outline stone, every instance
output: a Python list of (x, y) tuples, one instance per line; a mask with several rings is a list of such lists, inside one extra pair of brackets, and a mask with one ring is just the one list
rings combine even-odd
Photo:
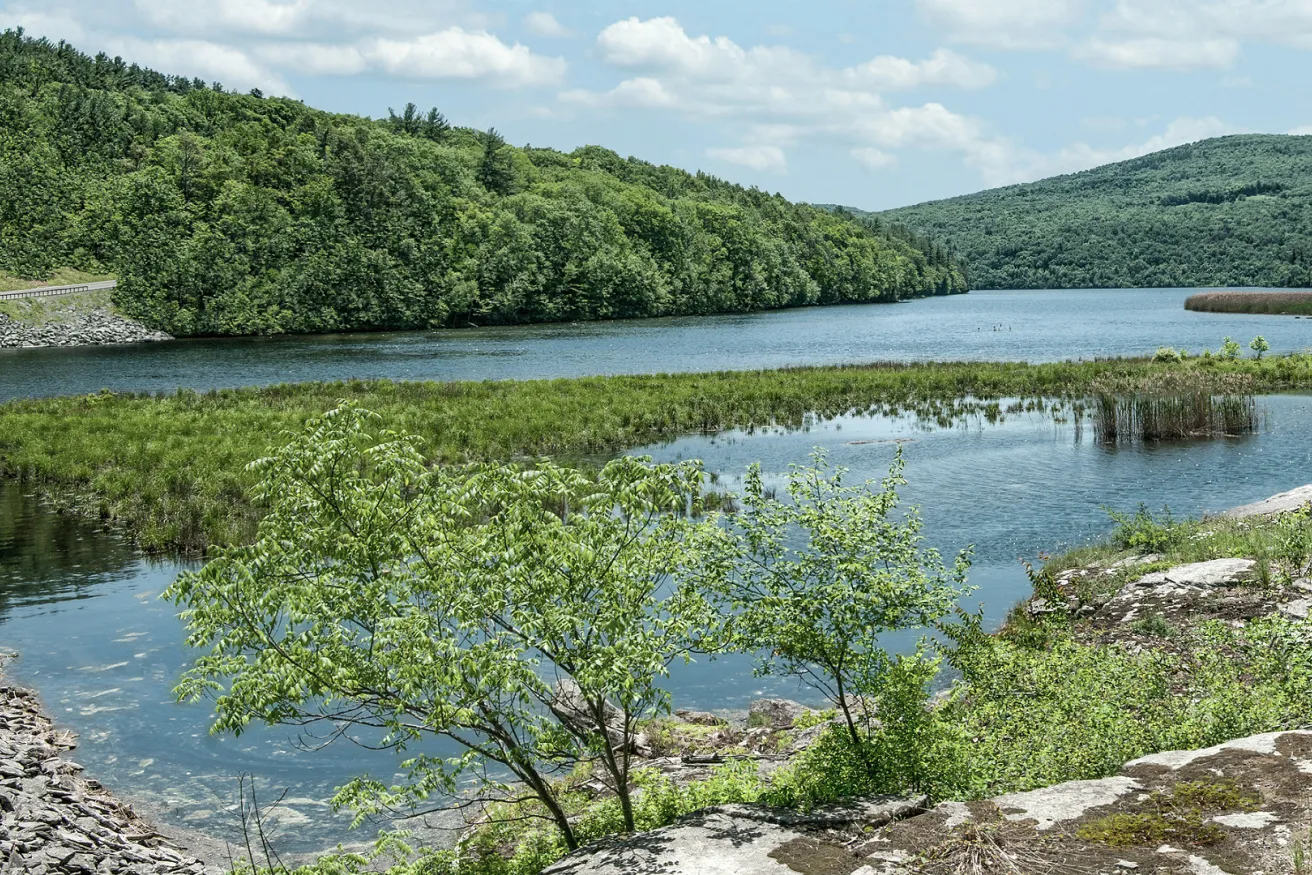
[(1254, 503), (1240, 506), (1224, 512), (1223, 516), (1232, 519), (1242, 519), (1257, 516), (1266, 516), (1296, 511), (1312, 502), (1312, 483)]
[(776, 699), (760, 699), (752, 702), (749, 707), (748, 716), (748, 725), (762, 725), (780, 729), (787, 729), (792, 727), (798, 718), (810, 710), (806, 707), (792, 700)]
[(805, 813), (748, 805), (718, 806), (690, 814), (670, 826), (639, 835), (616, 838), (572, 854), (547, 869), (543, 875), (793, 875), (807, 871), (855, 873), (863, 869), (863, 860), (828, 831), (843, 828), (876, 828), (923, 810), (925, 798), (876, 797)]
[(728, 724), (728, 720), (718, 715), (711, 712), (701, 711), (691, 711), (686, 710), (676, 710), (674, 714), (684, 722), (689, 724), (709, 726), (719, 726)]
[(1306, 598), (1293, 601), (1279, 606), (1280, 612), (1295, 619), (1307, 619), (1312, 612), (1312, 598)]
[(1099, 780), (1075, 781), (1037, 790), (998, 797), (994, 800), (1004, 817), (1009, 820), (1033, 820), (1038, 831), (1048, 830), (1059, 824), (1078, 819), (1091, 809), (1113, 804), (1129, 794), (1142, 790), (1143, 786), (1131, 778), (1119, 776)]
[(1135, 582), (1134, 586), (1155, 588), (1163, 586), (1209, 588), (1235, 585), (1243, 581), (1252, 571), (1256, 564), (1253, 560), (1247, 559), (1230, 558), (1213, 560), (1179, 566), (1167, 570), (1146, 575)]

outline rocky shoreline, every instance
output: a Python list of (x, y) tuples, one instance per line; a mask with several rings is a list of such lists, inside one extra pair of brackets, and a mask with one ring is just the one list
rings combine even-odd
[(150, 329), (140, 323), (124, 318), (104, 308), (81, 312), (72, 311), (40, 324), (31, 324), (15, 320), (0, 312), (0, 348), (27, 348), (105, 345), (163, 341), (173, 339), (169, 334)]
[(199, 875), (216, 871), (169, 840), (129, 806), (115, 799), (102, 785), (81, 775), (82, 767), (65, 756), (76, 746), (73, 734), (55, 729), (33, 692), (17, 687), (0, 676), (0, 873), (29, 873), (35, 875)]

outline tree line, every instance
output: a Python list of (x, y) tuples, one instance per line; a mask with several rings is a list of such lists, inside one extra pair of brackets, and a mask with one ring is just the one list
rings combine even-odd
[(966, 279), (954, 260), (892, 233), (701, 173), (654, 165), (591, 145), (566, 154), (552, 149), (509, 146), (498, 132), (454, 127), (439, 110), (406, 105), (378, 120), (314, 110), (297, 101), (229, 91), (220, 84), (170, 76), (11, 30), (0, 36), (0, 270), (39, 279), (61, 265), (115, 273), (120, 279), (117, 302), (126, 313), (178, 336), (435, 327), (745, 311), (804, 305), (885, 301), (966, 291)]

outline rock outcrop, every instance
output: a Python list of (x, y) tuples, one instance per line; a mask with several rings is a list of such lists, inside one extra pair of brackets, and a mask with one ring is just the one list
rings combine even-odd
[(1312, 483), (1271, 497), (1261, 501), (1237, 507), (1225, 512), (1222, 516), (1234, 519), (1241, 519), (1257, 516), (1269, 516), (1298, 510), (1312, 502)]
[(668, 827), (586, 848), (550, 867), (544, 875), (906, 875), (951, 875), (958, 872), (1069, 873), (1076, 875), (1122, 875), (1129, 872), (1181, 875), (1294, 875), (1296, 859), (1312, 861), (1312, 731), (1288, 731), (1242, 739), (1201, 750), (1160, 753), (1127, 763), (1119, 775), (1100, 780), (1078, 781), (978, 802), (948, 802), (925, 812), (922, 799), (879, 798), (804, 814), (744, 805), (722, 806), (697, 812)]
[(55, 730), (32, 693), (0, 681), (0, 873), (39, 875), (200, 875), (207, 871), (205, 864), (181, 851), (132, 810), (112, 797), (99, 783), (80, 777), (81, 766), (63, 756), (76, 745), (71, 734)]
[(82, 312), (70, 312), (40, 324), (30, 324), (14, 320), (0, 312), (0, 348), (24, 348), (124, 344), (171, 340), (171, 335), (150, 329), (139, 323), (100, 308)]
[(878, 849), (880, 861), (858, 871), (866, 875), (907, 875), (953, 871), (950, 862), (971, 857), (986, 863), (979, 871), (1086, 873), (1092, 875), (1133, 872), (1214, 875), (1292, 875), (1298, 860), (1312, 860), (1312, 731), (1292, 731), (1251, 737), (1200, 750), (1156, 754), (1127, 763), (1119, 775), (1102, 780), (1073, 782), (978, 803), (948, 803), (880, 830), (864, 847)]

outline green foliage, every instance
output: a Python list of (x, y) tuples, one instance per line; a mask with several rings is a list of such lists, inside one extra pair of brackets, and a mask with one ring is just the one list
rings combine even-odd
[(880, 213), (867, 217), (881, 226), (900, 224), (942, 242), (967, 264), (972, 285), (978, 288), (1117, 288), (1233, 286), (1308, 287), (1312, 279), (1312, 136), (1250, 135), (1210, 139), (1083, 172)]
[(1221, 352), (1221, 356), (1228, 360), (1234, 360), (1239, 358), (1242, 353), (1242, 348), (1240, 344), (1228, 336), (1223, 339), (1223, 346)]
[(1172, 347), (1166, 346), (1158, 348), (1152, 359), (1156, 362), (1168, 363), (1181, 361), (1184, 356), (1178, 351)]
[(117, 302), (127, 314), (177, 335), (215, 335), (453, 326), (748, 311), (801, 305), (885, 301), (966, 291), (964, 275), (950, 259), (933, 257), (902, 237), (875, 231), (830, 213), (709, 176), (656, 166), (590, 145), (570, 153), (507, 146), (500, 134), (453, 127), (435, 108), (424, 115), (413, 103), (379, 121), (314, 110), (295, 100), (234, 93), (27, 37), (18, 29), (0, 36), (0, 270), (36, 278), (63, 264), (118, 276)]
[(1167, 507), (1163, 508), (1160, 517), (1155, 516), (1142, 502), (1132, 516), (1107, 507), (1103, 509), (1117, 525), (1109, 539), (1119, 550), (1129, 550), (1139, 554), (1167, 552), (1179, 538), (1180, 530)]
[(1264, 354), (1270, 350), (1270, 344), (1264, 337), (1259, 335), (1250, 342), (1249, 346), (1255, 353), (1257, 358), (1261, 359)]
[[(594, 762), (621, 807), (624, 828), (635, 828), (630, 795), (631, 755), (639, 721), (669, 710), (668, 694), (656, 683), (673, 661), (687, 658), (709, 623), (705, 601), (678, 580), (684, 563), (696, 563), (697, 530), (714, 526), (668, 513), (697, 508), (702, 470), (695, 464), (653, 466), (627, 457), (607, 464), (595, 477), (544, 462), (534, 466), (427, 467), (412, 437), (375, 430), (378, 417), (347, 405), (311, 422), (286, 448), (254, 465), (261, 476), (256, 497), (269, 508), (254, 544), (221, 550), (201, 571), (183, 574), (167, 592), (188, 624), (190, 645), (204, 652), (177, 688), (180, 699), (215, 698), (215, 731), (241, 734), (249, 723), (327, 722), (348, 733), (385, 731), (384, 745), (400, 752), (427, 737), (444, 737), (464, 750), (448, 760), (420, 754), (404, 760), (400, 787), (363, 777), (339, 790), (334, 802), (363, 814), (456, 792), (463, 779), (542, 804), (570, 849), (578, 844), (553, 777)], [(519, 787), (503, 786), (488, 770), (499, 768), (516, 777)]]
[[(924, 548), (920, 517), (914, 508), (897, 517), (898, 488), (906, 484), (900, 447), (880, 490), (844, 484), (845, 468), (831, 469), (822, 450), (814, 452), (810, 466), (792, 466), (785, 500), (769, 495), (758, 463), (749, 468), (743, 487), (743, 510), (725, 525), (732, 538), (727, 549), (707, 551), (720, 564), (707, 570), (720, 594), (731, 649), (756, 654), (759, 674), (795, 676), (841, 712), (853, 745), (869, 733), (870, 703), (889, 693), (888, 682), (924, 663), (918, 656), (896, 659), (879, 645), (879, 635), (892, 630), (927, 627), (951, 611), (956, 598), (964, 593), (970, 551), (963, 552), (949, 570), (936, 550)], [(932, 667), (922, 680), (933, 678)]]
[(946, 630), (955, 645), (947, 657), (962, 674), (955, 698), (939, 711), (941, 717), (974, 743), (960, 748), (967, 760), (956, 771), (969, 777), (965, 784), (947, 782), (966, 796), (981, 797), (1114, 774), (1125, 762), (1159, 750), (1203, 748), (1233, 738), (1303, 725), (1312, 719), (1312, 657), (1307, 622), (1280, 617), (1263, 617), (1238, 630), (1214, 621), (1180, 638), (1180, 649), (1132, 654), (1120, 648), (1081, 644), (1062, 634), (1037, 649), (983, 633), (978, 616), (966, 615)]

